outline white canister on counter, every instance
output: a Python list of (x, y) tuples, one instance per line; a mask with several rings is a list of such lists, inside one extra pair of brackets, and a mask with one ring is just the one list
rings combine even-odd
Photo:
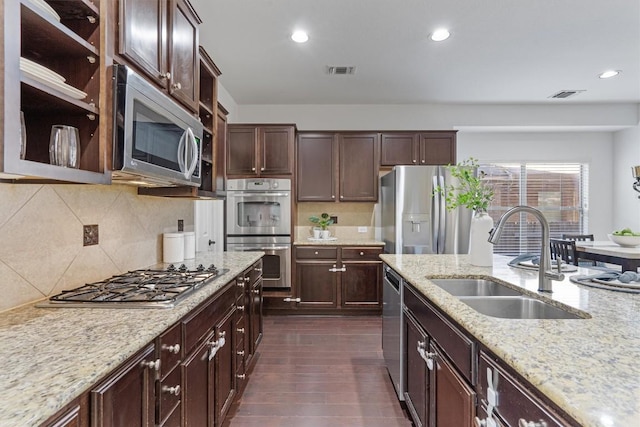
[(195, 247), (196, 249), (195, 240), (195, 232), (184, 232), (184, 259), (195, 259)]
[(184, 233), (163, 233), (163, 262), (168, 263), (175, 263), (184, 261), (185, 255), (185, 242)]

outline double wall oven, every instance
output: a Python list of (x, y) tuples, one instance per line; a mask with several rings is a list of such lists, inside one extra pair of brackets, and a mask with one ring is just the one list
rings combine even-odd
[(251, 178), (249, 179), (231, 179), (227, 181), (226, 220), (227, 244), (227, 251), (262, 251), (266, 253), (263, 259), (263, 288), (291, 288), (291, 183), (291, 179), (261, 178)]

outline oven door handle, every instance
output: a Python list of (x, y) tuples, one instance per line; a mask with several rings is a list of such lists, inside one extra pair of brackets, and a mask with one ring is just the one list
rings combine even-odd
[(259, 192), (261, 193), (255, 192), (245, 192), (239, 193), (231, 191), (228, 191), (227, 194), (228, 198), (229, 196), (233, 197), (238, 196), (248, 197), (246, 196), (263, 197), (288, 197), (290, 193), (281, 193)]
[(240, 251), (265, 251), (270, 250), (268, 251), (279, 250), (285, 250), (290, 248), (286, 246), (282, 246), (280, 247), (255, 247), (245, 248), (241, 248)]

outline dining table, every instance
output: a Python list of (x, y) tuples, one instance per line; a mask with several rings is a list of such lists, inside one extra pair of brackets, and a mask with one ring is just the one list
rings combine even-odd
[(624, 247), (610, 241), (576, 241), (576, 254), (577, 258), (581, 258), (613, 264), (620, 265), (623, 271), (632, 271), (637, 272), (640, 265), (640, 247)]

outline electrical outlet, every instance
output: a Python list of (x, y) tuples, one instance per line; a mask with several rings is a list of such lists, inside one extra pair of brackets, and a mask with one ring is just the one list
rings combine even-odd
[(99, 243), (99, 229), (97, 224), (95, 225), (83, 225), (83, 246), (87, 246), (96, 245)]
[(178, 221), (178, 232), (183, 232), (184, 230), (184, 220), (180, 219)]
[(366, 233), (367, 231), (367, 227), (365, 226), (359, 226), (358, 229), (358, 233)]
[(330, 219), (333, 220), (333, 224), (338, 224), (338, 217), (336, 216), (330, 216)]

